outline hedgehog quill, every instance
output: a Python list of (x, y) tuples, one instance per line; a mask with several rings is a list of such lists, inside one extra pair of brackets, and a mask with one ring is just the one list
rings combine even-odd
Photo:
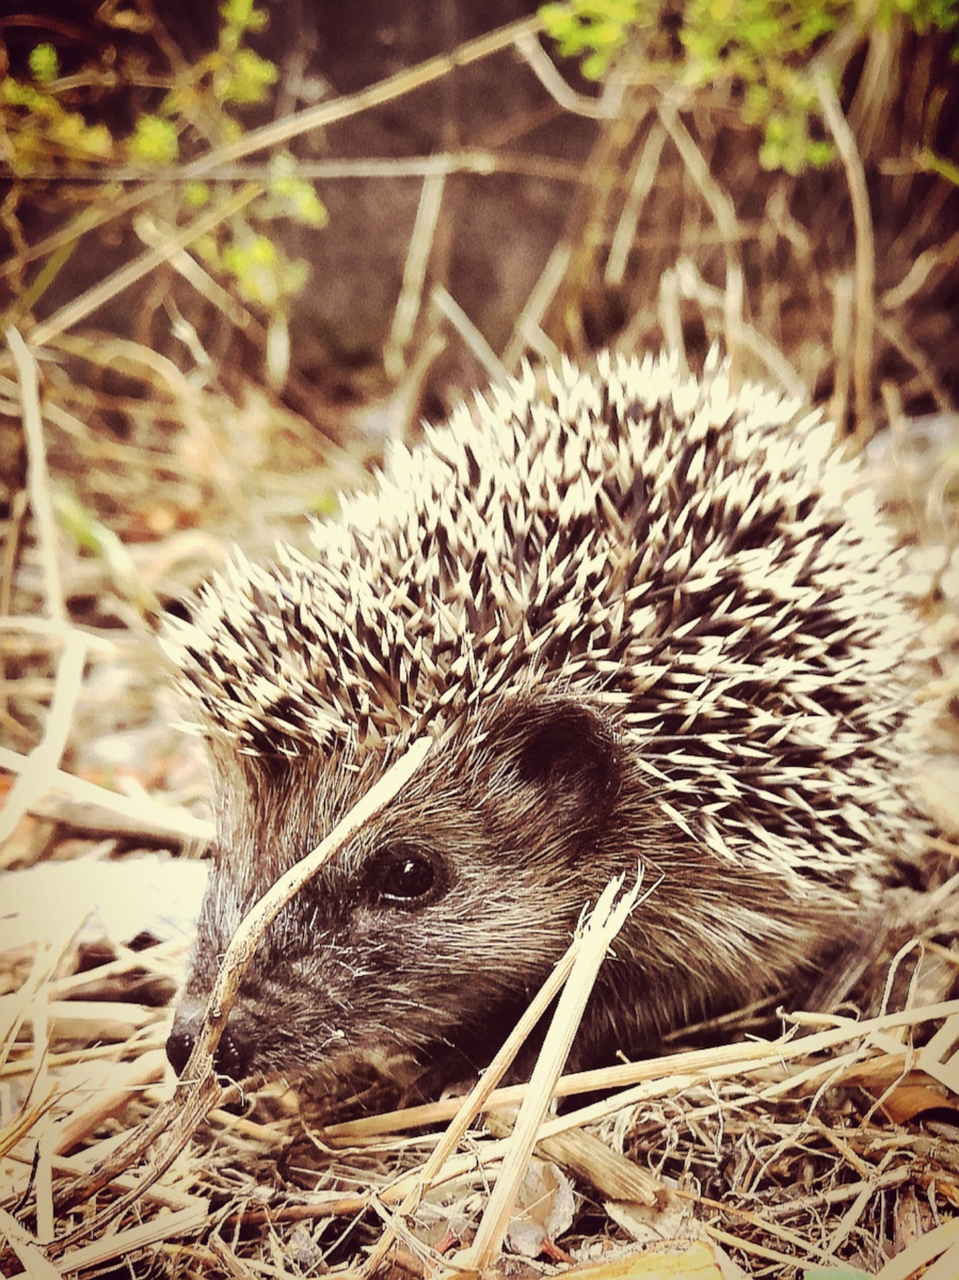
[(430, 734), (435, 746), (411, 785), (280, 912), (248, 972), (220, 1045), (218, 1069), (233, 1078), (314, 1067), (388, 1045), (429, 1063), (484, 1065), (567, 945), (580, 912), (616, 872), (642, 870), (658, 889), (626, 925), (602, 971), (573, 1051), (579, 1067), (646, 1052), (671, 1028), (768, 994), (800, 992), (867, 924), (896, 865), (918, 853), (924, 826), (910, 792), (919, 743), (912, 706), (919, 675), (915, 620), (900, 593), (901, 561), (856, 465), (835, 452), (833, 427), (778, 394), (752, 385), (734, 392), (717, 361), (697, 381), (667, 359), (601, 356), (592, 375), (565, 364), (540, 387), (532, 372), (463, 406), (414, 448), (393, 447), (374, 493), (344, 499), (338, 519), (315, 525), (311, 557), (280, 544), (273, 564), (258, 567), (241, 556), (201, 591), (190, 621), (171, 624), (165, 642), (212, 762), (218, 847), (189, 980), (167, 1048), (176, 1067), (186, 1061), (220, 957), (244, 912), (281, 873), (313, 846), (415, 736)]

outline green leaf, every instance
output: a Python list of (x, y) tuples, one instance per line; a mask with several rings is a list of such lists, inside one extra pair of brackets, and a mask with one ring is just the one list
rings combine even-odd
[(226, 27), (240, 34), (260, 31), (268, 24), (268, 13), (257, 9), (256, 0), (223, 0), (220, 6), (220, 12)]
[(41, 84), (49, 84), (59, 76), (59, 60), (57, 52), (53, 45), (45, 42), (34, 47), (29, 54), (29, 65), (34, 78)]
[(161, 118), (155, 115), (143, 115), (137, 120), (134, 132), (127, 141), (127, 153), (130, 160), (134, 163), (158, 165), (175, 163), (179, 154), (179, 141), (176, 127), (173, 122)]
[(183, 198), (188, 207), (192, 209), (197, 209), (205, 207), (209, 204), (212, 193), (209, 184), (201, 182), (188, 182), (183, 188)]
[(217, 96), (221, 102), (232, 102), (242, 105), (259, 103), (265, 99), (269, 88), (277, 79), (278, 71), (276, 65), (248, 49), (239, 49), (235, 51), (232, 67), (225, 68), (217, 78), (215, 86)]

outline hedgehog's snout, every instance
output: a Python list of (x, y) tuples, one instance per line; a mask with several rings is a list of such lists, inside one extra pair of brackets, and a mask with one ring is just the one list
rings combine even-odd
[[(191, 1008), (182, 1008), (177, 1014), (172, 1031), (166, 1042), (166, 1055), (177, 1074), (181, 1075), (192, 1052), (197, 1036), (204, 1023), (204, 1009), (202, 1005)], [(247, 1074), (252, 1055), (251, 1048), (238, 1033), (236, 1027), (228, 1023), (221, 1036), (214, 1058), (214, 1068), (219, 1075), (235, 1081), (243, 1080)]]

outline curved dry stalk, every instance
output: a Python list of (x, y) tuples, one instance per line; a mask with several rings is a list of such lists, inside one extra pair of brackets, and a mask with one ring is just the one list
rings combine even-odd
[(114, 272), (36, 326), (31, 333), (31, 340), (36, 345), (42, 345), (78, 323), (191, 243), (206, 235), (223, 221), (233, 216), (259, 195), (262, 190), (260, 184), (248, 183), (199, 217), (160, 248), (150, 249)]
[(623, 95), (624, 79), (614, 76), (606, 78), (600, 99), (591, 98), (575, 90), (567, 83), (532, 32), (524, 32), (518, 36), (515, 42), (517, 50), (545, 90), (563, 110), (595, 120), (612, 120), (618, 115)]
[(383, 365), (390, 381), (399, 381), (406, 369), (408, 348), (412, 341), (417, 319), (421, 312), (427, 272), (441, 212), (446, 180), (445, 173), (426, 176), (423, 182), (403, 274), (401, 287), (388, 337), (383, 350)]
[(623, 887), (624, 875), (611, 880), (600, 896), (586, 924), (578, 931), (580, 944), (574, 967), (560, 997), (535, 1066), (503, 1161), (503, 1165), (471, 1245), (450, 1260), (452, 1268), (484, 1273), (492, 1264), (502, 1245), (521, 1181), (526, 1172), (531, 1154), (600, 968), (609, 948), (640, 898), (642, 878), (616, 902), (616, 896)]
[(21, 415), (28, 459), (28, 492), (37, 532), (37, 540), (45, 591), (47, 613), (57, 622), (65, 625), (67, 618), (56, 554), (56, 525), (54, 516), (39, 400), (37, 368), (32, 352), (17, 329), (11, 325), (4, 333), (17, 369), (21, 403)]
[(865, 172), (852, 129), (843, 114), (836, 91), (822, 66), (814, 68), (813, 78), (825, 122), (832, 136), (845, 170), (852, 208), (855, 233), (855, 305), (853, 355), (853, 380), (857, 433), (861, 438), (871, 416), (872, 384), (872, 359), (875, 325), (875, 241)]
[(727, 352), (732, 369), (736, 370), (742, 337), (745, 286), (739, 246), (743, 233), (731, 198), (713, 177), (702, 153), (680, 116), (675, 103), (667, 96), (658, 107), (659, 118), (674, 144), (692, 180), (708, 207), (723, 237), (726, 262), (726, 282), (723, 296), (724, 334)]
[(329, 126), (367, 110), (384, 104), (443, 78), (458, 67), (472, 64), (517, 43), (525, 35), (532, 35), (542, 30), (542, 21), (536, 16), (511, 23), (462, 44), (452, 52), (437, 55), (351, 95), (324, 102), (251, 131), (230, 144), (220, 147), (177, 171), (177, 177), (194, 179), (206, 176), (209, 170), (262, 150), (285, 143), (308, 132)]

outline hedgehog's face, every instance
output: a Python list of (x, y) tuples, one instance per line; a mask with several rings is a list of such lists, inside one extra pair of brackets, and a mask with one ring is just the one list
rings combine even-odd
[[(218, 1067), (229, 1076), (304, 1068), (355, 1052), (400, 1049), (426, 1060), (455, 1051), (478, 1066), (489, 1057), (569, 941), (579, 911), (623, 862), (620, 805), (626, 758), (613, 719), (606, 709), (569, 696), (552, 695), (499, 707), (486, 721), (462, 725), (439, 743), (405, 793), (336, 856), (278, 916), (254, 959), (220, 1045)], [(186, 1062), (219, 961), (241, 916), (280, 873), (317, 843), (331, 824), (383, 768), (375, 762), (357, 772), (318, 760), (251, 764), (225, 770), (218, 811), (220, 852), (202, 912), (194, 970), (167, 1049), (178, 1070)]]

